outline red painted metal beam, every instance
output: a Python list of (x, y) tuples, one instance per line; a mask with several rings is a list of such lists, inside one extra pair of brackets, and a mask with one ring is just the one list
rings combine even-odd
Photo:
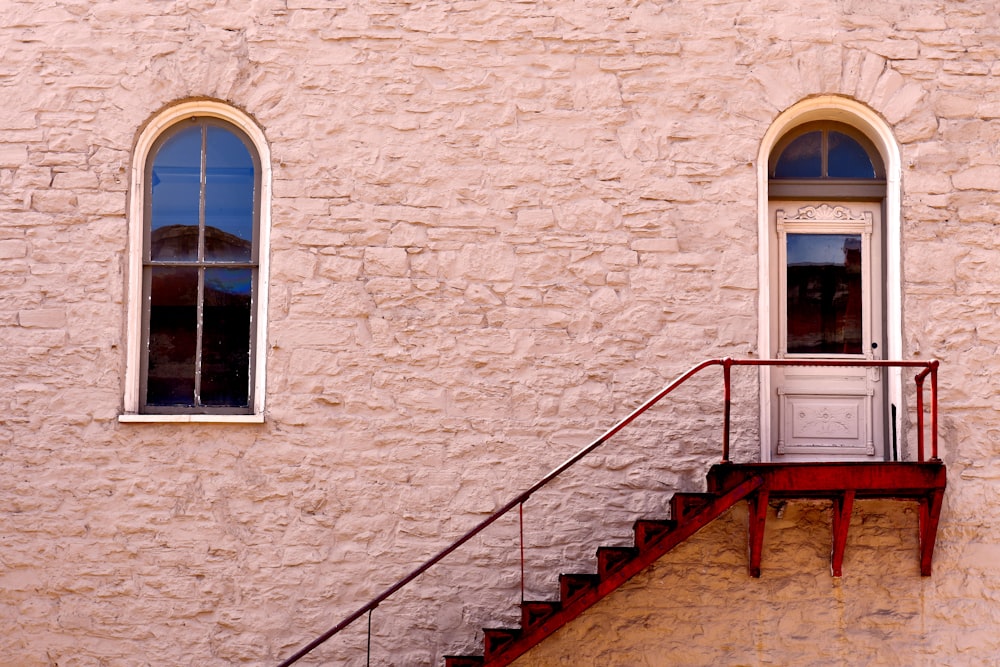
[(919, 527), (920, 571), (922, 576), (931, 576), (932, 560), (934, 548), (936, 541), (936, 536), (942, 505), (944, 488), (936, 490), (920, 501), (919, 508)]
[(831, 567), (832, 575), (836, 577), (842, 576), (842, 565), (855, 494), (854, 489), (847, 489), (842, 496), (834, 498), (832, 529), (833, 534), (831, 556)]
[(769, 492), (765, 489), (761, 489), (748, 499), (749, 512), (748, 539), (749, 563), (749, 576), (759, 578), (761, 574), (761, 563), (764, 537), (769, 498)]
[(854, 489), (859, 497), (893, 497), (917, 499), (935, 489), (944, 489), (946, 485), (946, 470), (941, 462), (919, 463), (878, 463), (858, 462), (846, 463), (730, 464), (713, 466), (709, 474), (709, 491), (729, 487), (743, 479), (753, 476), (762, 476), (772, 497), (830, 497), (847, 489)]

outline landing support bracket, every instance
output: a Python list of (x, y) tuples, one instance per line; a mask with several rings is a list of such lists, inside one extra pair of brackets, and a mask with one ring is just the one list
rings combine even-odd
[(761, 489), (748, 498), (749, 512), (749, 533), (748, 537), (749, 559), (749, 575), (754, 578), (759, 578), (761, 574), (761, 561), (769, 497), (768, 490)]
[(842, 576), (842, 566), (847, 537), (855, 495), (855, 490), (847, 489), (843, 495), (834, 498), (832, 528), (831, 572), (833, 576), (838, 577)]
[(919, 500), (919, 516), (918, 520), (920, 559), (920, 571), (922, 576), (930, 576), (932, 569), (932, 560), (944, 492), (944, 488), (935, 490)]
[(715, 494), (734, 488), (739, 482), (755, 477), (761, 480), (759, 487), (746, 496), (749, 505), (748, 548), (750, 577), (760, 577), (761, 557), (769, 500), (804, 499), (829, 499), (833, 502), (831, 565), (832, 576), (841, 577), (846, 543), (854, 502), (859, 499), (889, 499), (915, 501), (919, 504), (919, 555), (921, 576), (930, 576), (932, 558), (947, 480), (945, 466), (938, 460), (927, 462), (785, 463), (734, 464), (730, 463), (713, 466), (708, 477), (708, 491)]

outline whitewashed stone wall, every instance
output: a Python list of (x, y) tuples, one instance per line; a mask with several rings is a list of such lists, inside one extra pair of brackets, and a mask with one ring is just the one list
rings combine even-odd
[[(903, 158), (904, 354), (942, 360), (943, 444), (950, 480), (933, 579), (917, 577), (912, 508), (860, 507), (841, 582), (827, 578), (825, 509), (791, 506), (769, 534), (762, 581), (745, 578), (740, 510), (522, 661), (526, 664), (991, 664), (997, 649), (995, 599), (1000, 588), (995, 387), (1000, 273), (997, 250), (1000, 22), (993, 2), (623, 2), (284, 0), (152, 2), (8, 0), (0, 5), (0, 499), (0, 664), (17, 665), (272, 665), (376, 594), (570, 455), (678, 373), (704, 358), (757, 353), (756, 153), (762, 136), (779, 112), (809, 95), (840, 94), (867, 104), (893, 127)], [(193, 97), (226, 101), (255, 118), (270, 142), (274, 183), (266, 422), (262, 425), (122, 424), (129, 167), (140, 128), (167, 106)], [(552, 595), (555, 575), (590, 558), (595, 541), (625, 536), (636, 513), (655, 514), (675, 488), (694, 489), (718, 450), (718, 384), (714, 375), (687, 391), (565, 482), (566, 497), (545, 496), (525, 507), (532, 595)], [(519, 594), (516, 566), (495, 561), (512, 556), (518, 528), (509, 521), (481, 541), (499, 556), (467, 555), (375, 614), (373, 664), (417, 665), (473, 646), (475, 627), (511, 616), (497, 600)], [(756, 451), (753, 377), (742, 377), (737, 448), (743, 457)], [(320, 651), (310, 664), (363, 664), (364, 637), (356, 632)]]

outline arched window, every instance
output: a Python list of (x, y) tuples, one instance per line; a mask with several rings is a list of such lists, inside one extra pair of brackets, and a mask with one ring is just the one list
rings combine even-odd
[(199, 416), (204, 420), (240, 415), (262, 416), (264, 307), (266, 296), (267, 201), (268, 181), (262, 150), (267, 151), (259, 130), (240, 113), (218, 103), (200, 102), (173, 108), (143, 133), (134, 163), (130, 275), (130, 313), (129, 360), (125, 406), (129, 414)]

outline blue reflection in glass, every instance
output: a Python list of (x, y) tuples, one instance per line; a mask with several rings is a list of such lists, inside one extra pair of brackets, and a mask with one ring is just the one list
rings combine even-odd
[(849, 255), (854, 251), (860, 252), (860, 236), (853, 234), (787, 234), (787, 265), (834, 265), (843, 266), (847, 265)]
[(806, 133), (793, 140), (781, 153), (776, 164), (774, 178), (818, 178), (822, 176), (822, 131), (815, 131)]
[(210, 261), (249, 261), (251, 257), (254, 221), (254, 165), (250, 152), (239, 137), (223, 128), (209, 126), (207, 138), (205, 224), (205, 260)]
[(202, 353), (201, 399), (204, 405), (239, 407), (246, 407), (249, 403), (250, 389), (249, 380), (251, 333), (251, 296), (253, 273), (252, 269), (233, 269), (211, 268), (205, 270), (205, 286)]
[(152, 260), (172, 260), (197, 259), (200, 192), (201, 127), (191, 127), (172, 135), (158, 150), (153, 163), (151, 178), (151, 228), (150, 251)]
[(250, 296), (252, 285), (252, 269), (229, 269), (213, 268), (206, 270), (205, 277), (206, 300), (210, 292), (241, 297)]
[(846, 178), (875, 179), (875, 171), (870, 157), (866, 150), (854, 139), (847, 135), (834, 131), (830, 131), (828, 137), (828, 174), (831, 177)]

